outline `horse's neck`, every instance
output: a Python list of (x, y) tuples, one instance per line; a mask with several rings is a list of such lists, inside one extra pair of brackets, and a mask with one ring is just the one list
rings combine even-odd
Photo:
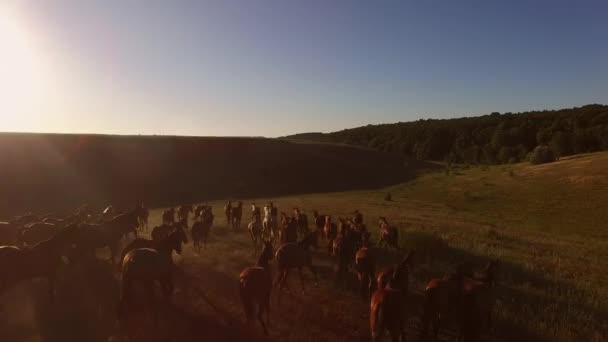
[(257, 263), (256, 264), (257, 267), (261, 267), (265, 269), (268, 267), (269, 261), (269, 257), (265, 255), (262, 253), (258, 259)]

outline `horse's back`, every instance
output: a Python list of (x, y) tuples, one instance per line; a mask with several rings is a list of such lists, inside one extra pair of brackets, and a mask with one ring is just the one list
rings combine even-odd
[(122, 262), (123, 276), (131, 279), (136, 278), (142, 280), (151, 280), (158, 279), (164, 270), (161, 256), (157, 250), (149, 248), (140, 248), (129, 251), (125, 256)]

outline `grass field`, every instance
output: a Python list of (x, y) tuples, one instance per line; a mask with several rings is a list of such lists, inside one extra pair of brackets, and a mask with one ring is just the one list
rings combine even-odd
[[(417, 255), (413, 281), (413, 315), (409, 323), (410, 335), (417, 335), (421, 293), (426, 281), (450, 271), (458, 263), (469, 262), (480, 268), (490, 258), (500, 259), (496, 331), (486, 339), (493, 341), (606, 341), (608, 337), (608, 212), (608, 152), (570, 157), (551, 164), (534, 166), (528, 164), (467, 168), (462, 167), (422, 175), (410, 182), (379, 190), (305, 195), (273, 199), (280, 209), (290, 213), (293, 207), (303, 208), (310, 216), (313, 209), (336, 216), (347, 216), (357, 209), (364, 213), (367, 224), (375, 234), (377, 216), (384, 216), (401, 229), (400, 241), (405, 250), (401, 253), (378, 252), (382, 264), (386, 265), (398, 260), (407, 250), (416, 249)], [(182, 256), (175, 258), (181, 273), (174, 302), (181, 341), (222, 340), (251, 340), (242, 324), (244, 318), (237, 293), (237, 279), (241, 270), (255, 261), (250, 240), (245, 232), (233, 232), (227, 228), (221, 209), (225, 203), (221, 200), (212, 202), (216, 219), (209, 248), (198, 256), (189, 245)], [(320, 286), (315, 288), (310, 273), (305, 273), (308, 284), (305, 294), (284, 295), (282, 305), (278, 306), (275, 298), (272, 305), (270, 341), (368, 341), (368, 304), (357, 296), (354, 276), (348, 289), (338, 288), (333, 281), (333, 264), (322, 243), (313, 260), (320, 270)], [(152, 224), (159, 223), (161, 210), (152, 211)], [(299, 290), (299, 279), (294, 274), (290, 279), (291, 287)], [(82, 316), (78, 311), (64, 308), (61, 314)], [(454, 340), (453, 332), (442, 333), (442, 340)], [(391, 192), (393, 201), (384, 201), (385, 192)], [(113, 287), (114, 281), (107, 280), (103, 288)], [(263, 204), (267, 198), (246, 200)], [(30, 292), (37, 293), (43, 290), (34, 285)], [(262, 339), (257, 325), (253, 335)], [(108, 292), (115, 298), (115, 289)], [(22, 331), (27, 324), (20, 322)]]

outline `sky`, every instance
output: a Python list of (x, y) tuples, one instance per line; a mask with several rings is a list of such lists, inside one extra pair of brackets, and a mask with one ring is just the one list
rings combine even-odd
[(593, 103), (608, 104), (608, 1), (491, 1), (412, 1), (220, 0), (216, 1), (114, 0), (52, 1), (4, 0), (0, 4), (0, 131), (235, 136), (279, 136), (302, 132), (329, 132), (368, 124), (480, 115), (488, 113), (567, 108)]

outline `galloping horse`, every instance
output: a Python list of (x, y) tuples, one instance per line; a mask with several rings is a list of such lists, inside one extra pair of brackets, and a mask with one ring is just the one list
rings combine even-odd
[(239, 230), (241, 225), (242, 215), (242, 209), (243, 209), (241, 201), (238, 201), (236, 206), (233, 206), (232, 209), (231, 217), (232, 221), (232, 228), (235, 230)]
[(380, 234), (380, 244), (383, 244), (385, 249), (389, 247), (394, 248), (392, 249), (399, 250), (398, 241), (398, 229), (394, 226), (389, 225), (389, 224), (385, 217), (380, 217), (378, 222), (379, 226)]
[(13, 246), (0, 246), (0, 268), (2, 271), (0, 274), (0, 294), (19, 281), (27, 278), (40, 277), (47, 278), (50, 297), (54, 296), (55, 275), (58, 268), (62, 261), (61, 257), (68, 253), (65, 252), (71, 247), (74, 236), (78, 229), (77, 225), (71, 225), (60, 231), (54, 236), (29, 248), (20, 248)]
[(232, 203), (233, 202), (229, 201), (228, 202), (224, 208), (224, 211), (226, 219), (227, 224), (230, 225), (232, 224)]
[(146, 231), (148, 228), (149, 215), (150, 213), (149, 209), (142, 204), (144, 203), (141, 204), (142, 208), (141, 215), (139, 218), (139, 230), (142, 231)]
[(39, 223), (32, 223), (28, 225), (21, 229), (17, 237), (18, 242), (20, 246), (29, 246), (34, 245), (40, 242), (48, 239), (57, 234), (64, 226), (48, 223), (37, 222)]
[(337, 268), (336, 273), (337, 277), (336, 280), (340, 283), (344, 282), (349, 267), (355, 260), (359, 240), (353, 230), (351, 221), (340, 218), (339, 232), (335, 239), (332, 242), (332, 256), (336, 257)]
[[(262, 252), (255, 266), (244, 269), (239, 276), (239, 291), (240, 297), (248, 323), (257, 317), (266, 335), (268, 335), (267, 325), (269, 324), (270, 306), (270, 300), (272, 289), (272, 278), (268, 263), (273, 257), (273, 246), (271, 241), (263, 241), (264, 245)], [(266, 324), (263, 322), (263, 313), (266, 313)], [(257, 315), (255, 311), (255, 306), (256, 302), (258, 306)]]
[(264, 206), (264, 210), (263, 229), (265, 235), (269, 235), (274, 238), (277, 234), (278, 223), (277, 220), (276, 209), (271, 201)]
[(281, 213), (281, 225), (279, 229), (279, 240), (282, 244), (287, 243), (296, 243), (298, 234), (297, 228), (297, 224), (294, 218), (288, 217), (285, 213)]
[(304, 280), (302, 272), (302, 267), (306, 267), (313, 273), (316, 285), (318, 282), (316, 270), (312, 263), (312, 255), (310, 251), (311, 246), (317, 247), (317, 237), (315, 233), (311, 233), (297, 243), (289, 243), (281, 245), (275, 255), (277, 262), (278, 273), (276, 279), (275, 286), (279, 286), (279, 303), (281, 298), (280, 293), (285, 286), (289, 291), (289, 287), (287, 283), (287, 277), (290, 270), (296, 267), (299, 271), (302, 288), (304, 292)]
[(331, 216), (327, 215), (325, 219), (324, 230), (324, 235), (326, 240), (328, 244), (328, 254), (332, 254), (333, 245), (333, 241), (336, 237), (338, 232), (337, 226), (336, 224), (332, 222)]
[(175, 208), (171, 208), (164, 211), (163, 210), (162, 219), (162, 223), (165, 224), (170, 225), (175, 223)]
[(356, 252), (355, 259), (355, 267), (360, 285), (360, 293), (363, 298), (366, 299), (370, 298), (373, 292), (376, 266), (376, 262), (369, 244), (369, 240), (365, 239), (362, 242), (362, 247)]
[(248, 230), (250, 234), (254, 247), (254, 253), (257, 253), (258, 243), (263, 240), (262, 239), (263, 237), (262, 224), (260, 217), (261, 216), (254, 216), (254, 220), (249, 223), (248, 226)]
[(173, 232), (168, 234), (167, 236), (160, 240), (156, 239), (150, 240), (148, 239), (138, 238), (132, 241), (123, 249), (121, 257), (121, 263), (124, 258), (129, 252), (135, 249), (146, 248), (157, 249), (162, 244), (165, 239), (172, 234), (175, 234), (177, 238), (180, 238), (183, 244), (187, 244), (188, 240), (183, 226), (177, 226)]
[(307, 215), (302, 212), (299, 208), (295, 208), (294, 211), (294, 215), (293, 217), (297, 228), (298, 234), (303, 235), (307, 234), (309, 232), (309, 228), (308, 219)]
[(254, 203), (252, 203), (251, 206), (251, 211), (252, 217), (251, 215), (251, 220), (255, 222), (260, 222), (261, 224), (261, 211), (259, 207)]
[(313, 210), (313, 216), (315, 221), (316, 231), (320, 234), (322, 233), (325, 225), (327, 215), (320, 215), (317, 210)]
[(409, 282), (409, 265), (411, 261), (412, 252), (410, 252), (406, 258), (397, 266), (393, 268), (388, 283), (384, 286), (377, 289), (372, 296), (370, 308), (370, 327), (373, 341), (380, 341), (386, 329), (388, 330), (393, 341), (404, 341), (408, 314), (407, 306), (407, 301)]
[(183, 238), (184, 238), (183, 231), (176, 230), (158, 244), (156, 249), (146, 248), (133, 249), (126, 254), (122, 261), (122, 277), (121, 296), (119, 310), (119, 318), (122, 322), (129, 313), (133, 303), (133, 284), (140, 283), (147, 292), (149, 304), (155, 303), (154, 286), (157, 281), (159, 282), (164, 299), (168, 302), (173, 292), (173, 273), (174, 267), (172, 257), (172, 253), (174, 250), (181, 255)]
[(205, 207), (201, 213), (200, 220), (197, 220), (193, 225), (191, 231), (194, 247), (200, 254), (201, 246), (201, 241), (203, 242), (203, 246), (206, 250), (210, 229), (213, 223), (214, 217), (211, 211), (210, 207)]
[(178, 221), (180, 221), (184, 220), (187, 222), (189, 215), (189, 213), (193, 213), (194, 210), (192, 205), (190, 204), (188, 205), (183, 205), (178, 208), (178, 213), (177, 211), (178, 217)]
[(363, 223), (363, 216), (361, 212), (358, 211), (360, 210), (355, 210), (354, 214), (353, 223), (356, 225), (362, 225)]

